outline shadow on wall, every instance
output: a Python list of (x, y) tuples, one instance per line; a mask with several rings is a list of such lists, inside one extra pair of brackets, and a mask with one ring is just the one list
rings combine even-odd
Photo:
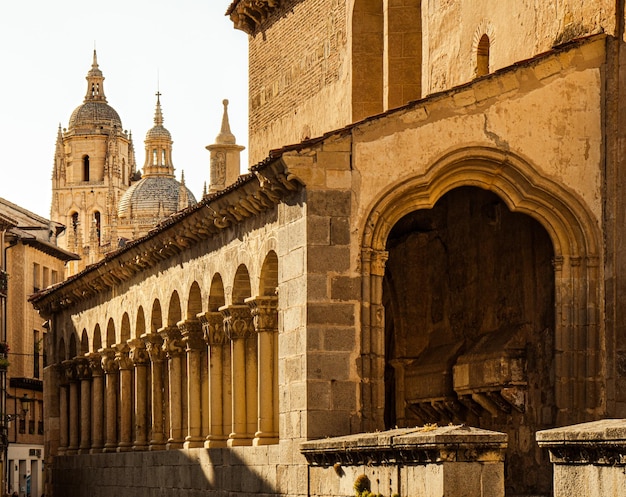
[(55, 457), (52, 474), (55, 497), (107, 497), (130, 496), (134, 497), (220, 495), (232, 494), (243, 495), (278, 494), (276, 487), (277, 465), (269, 466), (268, 461), (277, 460), (268, 453), (279, 450), (277, 446), (213, 449), (200, 449), (65, 456)]

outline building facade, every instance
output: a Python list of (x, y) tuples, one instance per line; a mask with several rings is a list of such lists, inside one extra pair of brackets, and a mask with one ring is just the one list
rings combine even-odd
[(405, 1), (341, 0), (235, 0), (226, 13), (250, 39), (250, 172), (60, 285), (33, 297), (33, 304), (49, 322), (52, 362), (46, 373), (47, 452), (51, 455), (48, 492), (69, 497), (97, 491), (111, 496), (130, 486), (136, 496), (167, 489), (181, 493), (312, 495), (318, 489), (300, 445), (309, 440), (423, 425), (463, 424), (508, 434), (505, 488), (509, 496), (550, 495), (552, 470), (546, 453), (534, 442), (536, 431), (584, 421), (626, 416), (623, 358), (626, 317), (620, 307), (626, 274), (624, 242), (622, 86), (624, 57), (624, 2), (566, 2), (540, 7), (522, 2)]
[(48, 330), (43, 326), (44, 322), (28, 301), (29, 296), (63, 280), (66, 263), (78, 257), (56, 246), (56, 238), (65, 228), (61, 225), (43, 218), (4, 199), (0, 199), (0, 216), (12, 220), (4, 233), (2, 247), (4, 265), (6, 309), (3, 313), (4, 326), (0, 346), (0, 380), (2, 384), (2, 405), (0, 424), (4, 465), (2, 474), (3, 492), (11, 493), (15, 491), (20, 495), (43, 493), (44, 439), (43, 372), (48, 363), (43, 343)]

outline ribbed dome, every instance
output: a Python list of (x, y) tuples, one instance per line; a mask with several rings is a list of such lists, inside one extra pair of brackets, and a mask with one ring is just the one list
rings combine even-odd
[(69, 122), (69, 128), (82, 127), (92, 127), (95, 125), (104, 125), (111, 126), (115, 125), (120, 128), (122, 128), (121, 120), (118, 114), (113, 108), (103, 101), (88, 101), (78, 106), (71, 115)]
[(171, 140), (171, 135), (169, 131), (161, 125), (157, 125), (152, 128), (147, 132), (146, 137), (146, 141), (153, 139), (164, 139)]
[[(165, 176), (150, 176), (142, 179), (130, 187), (121, 198), (118, 208), (118, 217), (135, 220), (144, 219), (148, 220), (163, 219), (179, 210), (179, 197), (182, 184), (173, 177)], [(197, 201), (190, 190), (185, 187), (187, 193), (188, 203), (185, 207), (195, 205)]]

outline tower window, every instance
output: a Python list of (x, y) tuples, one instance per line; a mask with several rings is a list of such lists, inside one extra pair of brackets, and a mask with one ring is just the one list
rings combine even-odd
[(489, 37), (485, 34), (483, 34), (478, 44), (477, 51), (477, 68), (476, 73), (477, 77), (483, 76), (489, 73), (489, 64), (490, 46), (490, 42)]
[(89, 157), (90, 156), (86, 155), (83, 158), (83, 181), (89, 182), (90, 178), (90, 166)]
[(153, 165), (156, 166), (158, 162), (157, 161), (158, 158), (157, 153), (157, 149), (153, 149)]
[(161, 150), (161, 165), (164, 166), (166, 165), (166, 159), (165, 150)]
[(100, 242), (101, 236), (101, 216), (100, 212), (96, 211), (94, 213), (94, 225), (96, 232), (98, 242)]
[(76, 212), (71, 215), (71, 224), (74, 236), (77, 236), (78, 230), (78, 223), (79, 225), (78, 217), (78, 213)]

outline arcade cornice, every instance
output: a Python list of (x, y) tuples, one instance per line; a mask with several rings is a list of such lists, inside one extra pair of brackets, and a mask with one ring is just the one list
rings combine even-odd
[(115, 287), (163, 261), (193, 246), (218, 234), (222, 231), (273, 208), (291, 194), (301, 188), (302, 182), (288, 173), (281, 159), (277, 157), (255, 166), (252, 173), (240, 176), (237, 182), (223, 190), (205, 198), (197, 204), (171, 216), (158, 225), (145, 236), (129, 242), (123, 247), (106, 255), (103, 259), (64, 281), (30, 297), (29, 302), (46, 317), (64, 308), (70, 307)]
[(258, 28), (269, 16), (274, 10), (280, 6), (280, 0), (234, 0), (225, 13), (227, 14), (233, 22), (235, 28), (243, 31), (249, 34), (254, 34)]

